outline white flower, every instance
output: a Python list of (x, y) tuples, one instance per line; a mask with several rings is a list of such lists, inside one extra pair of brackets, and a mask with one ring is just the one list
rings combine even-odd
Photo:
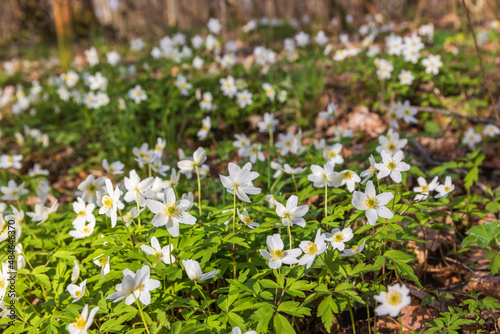
[(290, 152), (291, 153), (296, 154), (297, 152), (296, 141), (294, 140), (294, 136), (292, 132), (289, 132), (285, 135), (280, 133), (278, 136), (279, 140), (276, 144), (277, 148), (281, 149), (281, 153), (280, 154), (284, 156)]
[(77, 195), (81, 197), (85, 202), (90, 203), (95, 203), (97, 199), (97, 193), (102, 191), (102, 187), (104, 183), (104, 178), (95, 179), (93, 175), (88, 175), (87, 179), (81, 183), (78, 187)]
[(151, 239), (151, 246), (147, 245), (141, 245), (141, 250), (145, 253), (149, 255), (154, 255), (157, 262), (162, 262), (166, 264), (171, 264), (175, 262), (175, 258), (170, 253), (173, 248), (173, 245), (169, 245), (161, 247), (157, 238), (153, 236)]
[(264, 249), (260, 249), (259, 251), (263, 257), (270, 261), (268, 264), (271, 269), (278, 269), (284, 264), (295, 264), (300, 261), (296, 258), (302, 254), (301, 248), (296, 248), (284, 251), (284, 245), (280, 235), (278, 234), (273, 234), (272, 236), (268, 236), (266, 241), (269, 251)]
[(403, 42), (403, 41), (402, 37), (392, 34), (390, 36), (386, 37), (386, 48), (389, 55), (400, 55), (402, 50)]
[(154, 158), (154, 157), (158, 155), (156, 150), (149, 150), (149, 146), (147, 143), (143, 143), (140, 148), (138, 148), (134, 147), (132, 151), (133, 155), (137, 157), (135, 159), (138, 163), (140, 168), (143, 168), (145, 164), (149, 164)]
[(138, 38), (130, 40), (130, 44), (131, 50), (138, 51), (142, 50), (144, 46), (144, 43), (142, 39), (141, 38)]
[(245, 208), (241, 214), (238, 208), (237, 211), (238, 216), (243, 223), (248, 227), (252, 229), (259, 226), (259, 223), (254, 222), (254, 220), (250, 218), (249, 214), (246, 208)]
[(252, 164), (256, 162), (258, 160), (263, 161), (266, 159), (262, 151), (261, 153), (261, 144), (256, 143), (251, 145), (243, 147), (239, 150), (239, 154), (243, 157), (249, 157)]
[(420, 177), (418, 177), (417, 180), (419, 186), (413, 188), (413, 191), (418, 193), (420, 193), (415, 196), (415, 201), (419, 201), (427, 199), (428, 195), (429, 195), (430, 191), (434, 191), (437, 188), (438, 184), (438, 178), (437, 176), (428, 184), (425, 179), (426, 178)]
[(209, 92), (204, 92), (201, 100), (199, 104), (201, 109), (209, 111), (213, 109), (212, 101), (213, 99), (212, 94)]
[(84, 51), (84, 53), (88, 62), (90, 66), (94, 66), (98, 64), (99, 62), (99, 61), (96, 49), (93, 46), (91, 49), (87, 50)]
[(278, 216), (282, 217), (282, 222), (284, 226), (290, 224), (290, 226), (295, 225), (302, 226), (300, 227), (305, 227), (306, 223), (305, 219), (301, 218), (309, 211), (309, 207), (306, 205), (297, 206), (298, 202), (298, 197), (295, 195), (291, 195), (287, 201), (286, 207), (277, 201), (275, 201), (276, 208), (276, 212)]
[(307, 169), (305, 168), (298, 167), (296, 168), (292, 168), (289, 164), (285, 164), (283, 167), (283, 172), (290, 175), (295, 175), (300, 173)]
[(330, 146), (325, 148), (323, 152), (323, 156), (334, 168), (336, 164), (342, 164), (344, 161), (343, 157), (340, 154), (341, 151), (343, 146), (339, 143), (334, 144), (336, 145)]
[(229, 163), (228, 168), (229, 176), (224, 176), (219, 174), (220, 179), (223, 185), (227, 190), (231, 194), (235, 194), (241, 200), (247, 202), (251, 202), (247, 194), (254, 195), (261, 193), (261, 189), (254, 186), (252, 182), (255, 179), (259, 176), (259, 173), (251, 171), (252, 165), (249, 161), (241, 168), (237, 165), (233, 163)]
[(6, 295), (8, 286), (10, 283), (9, 278), (10, 280), (10, 273), (9, 266), (8, 262), (2, 262), (1, 267), (2, 267), (2, 271), (0, 273), (0, 300), (2, 300), (5, 296)]
[(108, 173), (117, 175), (118, 174), (122, 174), (123, 172), (124, 165), (122, 162), (118, 161), (111, 163), (111, 165), (109, 165), (107, 159), (104, 159), (102, 165), (103, 167)]
[(329, 103), (326, 111), (322, 111), (318, 114), (319, 116), (320, 117), (326, 120), (331, 120), (335, 119), (335, 113), (338, 107), (335, 103)]
[(449, 193), (453, 191), (455, 189), (455, 185), (452, 182), (452, 180), (450, 176), (446, 176), (444, 184), (441, 184), (436, 187), (436, 190), (439, 194), (435, 196), (436, 198), (447, 197)]
[(261, 132), (265, 133), (270, 131), (274, 132), (277, 124), (278, 124), (278, 120), (274, 119), (274, 115), (272, 113), (268, 113), (266, 112), (263, 117), (263, 121), (258, 122), (259, 132)]
[(398, 284), (388, 287), (387, 292), (383, 291), (378, 295), (373, 298), (381, 304), (375, 308), (375, 312), (380, 316), (384, 315), (388, 315), (392, 317), (397, 317), (403, 308), (411, 304), (411, 298), (409, 294), (410, 290), (406, 286)]
[(490, 125), (485, 126), (483, 130), (483, 134), (484, 136), (488, 136), (492, 137), (496, 135), (500, 134), (500, 129), (496, 126), (492, 124), (488, 124)]
[(131, 222), (140, 215), (144, 209), (145, 208), (141, 208), (139, 211), (137, 207), (133, 207), (132, 209), (121, 217), (118, 218), (119, 220), (124, 222), (126, 226), (128, 226), (133, 223)]
[(219, 34), (219, 33), (222, 28), (222, 26), (219, 20), (215, 18), (210, 18), (208, 22), (207, 26), (210, 32), (214, 34)]
[(314, 187), (324, 187), (326, 182), (329, 187), (339, 187), (342, 181), (339, 177), (337, 172), (333, 171), (333, 167), (331, 163), (327, 162), (323, 168), (319, 166), (315, 165), (311, 165), (312, 174), (308, 175), (308, 180), (312, 182)]
[(151, 297), (150, 292), (160, 286), (160, 280), (150, 279), (150, 270), (149, 266), (145, 265), (140, 269), (138, 269), (135, 273), (128, 269), (123, 270), (124, 277), (121, 284), (116, 285), (116, 292), (106, 297), (106, 300), (110, 299), (114, 299), (114, 303), (118, 302), (125, 299), (125, 305), (131, 305), (137, 299), (147, 306), (151, 303)]
[(89, 236), (93, 233), (95, 226), (96, 223), (94, 219), (94, 221), (87, 224), (85, 220), (80, 220), (75, 223), (73, 223), (73, 227), (76, 229), (72, 231), (69, 231), (69, 234), (76, 239), (84, 238)]
[(382, 151), (381, 154), (382, 158), (382, 162), (375, 164), (375, 168), (379, 170), (376, 178), (381, 179), (389, 175), (394, 182), (399, 183), (402, 181), (402, 177), (401, 172), (407, 171), (410, 169), (410, 165), (402, 161), (404, 155), (402, 151), (399, 151), (392, 156), (388, 153), (386, 151)]
[(244, 333), (242, 333), (241, 329), (238, 327), (234, 327), (231, 332), (231, 334), (257, 334), (257, 332), (255, 331), (248, 331)]
[(375, 160), (372, 154), (369, 158), (370, 166), (370, 167), (361, 173), (360, 176), (364, 178), (361, 183), (362, 184), (366, 183), (369, 179), (373, 177), (373, 176), (376, 172), (375, 164), (376, 164)]
[(315, 38), (315, 42), (319, 45), (321, 46), (325, 45), (328, 41), (328, 39), (325, 34), (324, 31), (320, 30), (317, 34)]
[(35, 163), (32, 169), (29, 170), (28, 174), (33, 177), (39, 175), (43, 175), (47, 176), (49, 175), (49, 171), (41, 168), (40, 165), (41, 164)]
[(22, 155), (9, 155), (5, 154), (1, 156), (0, 157), (0, 168), (8, 168), (21, 169), (22, 165), (21, 163), (22, 157)]
[(135, 170), (131, 170), (128, 177), (124, 177), (124, 184), (127, 192), (124, 196), (124, 200), (127, 202), (136, 202), (139, 206), (144, 207), (146, 198), (151, 198), (154, 194), (152, 190), (152, 185), (154, 181), (154, 177), (149, 177), (141, 181), (140, 177), (138, 175)]
[(87, 331), (93, 323), (93, 318), (100, 308), (96, 307), (91, 310), (89, 315), (88, 309), (88, 305), (85, 305), (83, 310), (81, 314), (77, 317), (75, 322), (69, 324), (67, 328), (70, 334), (87, 334)]
[(266, 202), (268, 202), (270, 208), (274, 208), (275, 207), (275, 203), (276, 199), (274, 195), (272, 194), (267, 194), (265, 198)]
[(337, 174), (341, 182), (339, 186), (346, 185), (348, 190), (353, 193), (356, 183), (359, 183), (361, 180), (359, 176), (353, 171), (349, 170), (345, 170)]
[(472, 149), (473, 148), (480, 142), (481, 142), (481, 135), (476, 133), (472, 127), (469, 127), (467, 131), (465, 132), (464, 137), (462, 141), (462, 143)]
[(182, 95), (187, 96), (189, 95), (189, 91), (192, 87), (192, 84), (188, 83), (186, 77), (178, 73), (175, 84), (176, 86), (180, 90)]
[(112, 227), (115, 227), (117, 219), (117, 210), (121, 210), (124, 208), (124, 204), (120, 200), (121, 192), (117, 185), (113, 191), (111, 180), (105, 179), (106, 190), (106, 194), (101, 197), (101, 201), (98, 203), (100, 207), (99, 214), (106, 214), (106, 216), (110, 217)]
[(393, 218), (394, 214), (385, 205), (391, 201), (394, 197), (393, 193), (386, 192), (376, 195), (375, 188), (372, 181), (368, 181), (366, 186), (365, 193), (354, 191), (352, 199), (352, 204), (356, 209), (364, 211), (370, 225), (375, 225), (378, 217), (389, 219)]
[(206, 116), (202, 121), (202, 125), (200, 129), (197, 133), (198, 138), (200, 141), (204, 140), (207, 136), (211, 128), (211, 120), (210, 116)]
[(220, 86), (221, 84), (221, 89), (224, 95), (229, 97), (231, 98), (235, 96), (237, 92), (237, 89), (234, 78), (231, 76), (226, 77), (228, 78), (222, 78), (219, 80)]
[(100, 277), (102, 278), (110, 272), (110, 256), (106, 257), (105, 257), (101, 255), (94, 259), (93, 263), (97, 265), (102, 268), (101, 269)]
[(326, 234), (326, 241), (330, 242), (333, 250), (337, 249), (342, 252), (345, 248), (345, 243), (353, 238), (352, 228), (346, 228), (342, 230), (339, 229), (339, 228), (336, 228), (332, 229), (331, 234)]
[(187, 160), (182, 160), (177, 163), (177, 165), (181, 173), (192, 172), (195, 168), (195, 166), (200, 166), (206, 161), (207, 157), (205, 150), (201, 147), (198, 147), (196, 151), (193, 153), (193, 157), (191, 159)]
[(70, 284), (68, 285), (67, 290), (74, 299), (72, 302), (73, 303), (81, 299), (85, 293), (85, 288), (87, 280), (85, 279), (86, 280), (82, 281), (80, 285)]
[(428, 57), (422, 60), (422, 64), (426, 67), (425, 71), (427, 74), (432, 73), (436, 76), (439, 72), (439, 68), (443, 65), (440, 55), (429, 55)]
[(38, 224), (45, 222), (50, 214), (56, 212), (56, 211), (58, 207), (58, 203), (56, 201), (50, 208), (45, 206), (41, 204), (35, 204), (34, 208), (35, 212), (28, 212), (27, 215), (32, 218), (33, 223), (34, 222), (38, 222)]
[(244, 108), (247, 106), (252, 104), (252, 100), (253, 94), (248, 91), (249, 90), (245, 90), (241, 92), (238, 92), (237, 95), (237, 103), (239, 104), (240, 108)]
[(403, 70), (402, 71), (399, 76), (400, 84), (405, 85), (410, 85), (412, 84), (414, 79), (415, 79), (411, 71)]
[(72, 268), (71, 281), (72, 284), (76, 283), (77, 279), (78, 280), (80, 273), (79, 265), (77, 261), (78, 260), (74, 260), (74, 267)]
[(301, 31), (296, 36), (295, 34), (295, 39), (299, 47), (302, 47), (308, 44), (309, 42), (309, 36), (308, 34)]
[(405, 138), (399, 140), (399, 134), (394, 132), (392, 128), (388, 132), (386, 136), (379, 136), (379, 140), (380, 146), (376, 147), (376, 151), (380, 153), (383, 151), (393, 154), (403, 149), (407, 144), (408, 140)]
[(10, 200), (19, 200), (20, 197), (25, 195), (28, 194), (28, 190), (24, 188), (24, 182), (22, 182), (18, 186), (14, 180), (9, 180), (8, 185), (9, 186), (1, 186), (0, 189), (3, 194), (4, 195), (0, 198), (5, 201)]
[(272, 86), (268, 83), (263, 83), (262, 87), (265, 91), (267, 97), (272, 101), (274, 101), (276, 93)]
[(403, 118), (403, 120), (407, 123), (417, 123), (417, 119), (414, 117), (417, 113), (417, 109), (413, 108), (410, 107), (410, 103), (407, 99), (402, 105), (401, 102), (398, 102), (398, 107), (396, 113), (398, 114), (398, 118)]
[(187, 276), (192, 280), (199, 281), (204, 281), (212, 278), (216, 276), (219, 270), (215, 270), (207, 273), (202, 274), (201, 268), (199, 264), (196, 260), (190, 260), (192, 259), (188, 260), (182, 260), (182, 263), (186, 271)]
[(299, 260), (299, 265), (305, 265), (308, 270), (312, 265), (317, 255), (319, 255), (325, 252), (327, 248), (327, 245), (325, 241), (325, 236), (321, 233), (321, 229), (318, 229), (314, 242), (308, 241), (302, 241), (299, 246), (304, 253), (304, 254)]
[(176, 201), (176, 197), (173, 189), (170, 187), (165, 190), (164, 194), (163, 203), (161, 203), (155, 200), (147, 199), (146, 202), (147, 207), (155, 214), (155, 216), (152, 221), (153, 226), (158, 227), (165, 226), (172, 237), (179, 237), (179, 223), (190, 225), (194, 225), (196, 221), (196, 218), (186, 211), (190, 203), (188, 200), (182, 199)]
[(143, 101), (147, 100), (147, 96), (145, 92), (141, 87), (140, 85), (136, 85), (133, 89), (129, 90), (129, 92), (128, 94), (131, 99), (134, 100), (135, 103), (138, 104), (142, 101)]
[(340, 254), (340, 256), (345, 256), (343, 257), (352, 256), (361, 253), (363, 250), (366, 242), (366, 238), (365, 237), (362, 244), (358, 246), (354, 246), (354, 247), (350, 249), (348, 248), (344, 249), (343, 254)]
[(389, 79), (391, 77), (391, 73), (394, 68), (392, 64), (388, 61), (384, 59), (376, 59), (375, 62), (377, 69), (376, 73), (378, 77), (379, 80)]
[(114, 66), (118, 64), (119, 63), (121, 58), (119, 54), (115, 51), (111, 51), (111, 52), (106, 53), (107, 61), (110, 65)]

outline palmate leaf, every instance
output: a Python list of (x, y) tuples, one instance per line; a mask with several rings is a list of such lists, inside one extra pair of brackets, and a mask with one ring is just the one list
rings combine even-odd
[(334, 301), (331, 295), (329, 295), (319, 304), (318, 309), (318, 315), (320, 316), (323, 323), (327, 332), (330, 332), (331, 328), (333, 325), (335, 317), (334, 318), (334, 313), (338, 313), (339, 311), (339, 307)]
[(291, 325), (289, 321), (282, 315), (278, 313), (276, 313), (273, 320), (274, 328), (277, 334), (289, 334), (296, 333), (294, 329)]
[(489, 222), (479, 226), (475, 226), (470, 229), (466, 232), (469, 236), (464, 239), (462, 243), (462, 247), (472, 246), (476, 246), (481, 248), (485, 248), (491, 245), (496, 245), (500, 246), (500, 223), (496, 222)]

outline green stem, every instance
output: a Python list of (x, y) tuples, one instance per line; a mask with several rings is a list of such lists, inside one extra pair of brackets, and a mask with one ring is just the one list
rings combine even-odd
[(294, 174), (292, 174), (292, 179), (295, 186), (295, 190), (296, 190), (297, 197), (299, 197), (299, 193), (297, 185)]
[(289, 237), (289, 241), (290, 249), (292, 249), (292, 237), (291, 233), (290, 220), (288, 215), (286, 216), (287, 222), (287, 226)]
[(138, 309), (145, 327), (147, 333), (150, 334), (148, 327), (148, 324), (146, 323), (142, 309), (135, 295), (135, 294), (132, 293), (136, 302)]
[(136, 197), (137, 197), (136, 199), (138, 214), (138, 226), (141, 227), (141, 223), (140, 216), (139, 211), (140, 213), (139, 199), (139, 195), (137, 192)]
[(324, 203), (325, 219), (327, 216), (327, 205), (328, 199), (327, 192), (328, 186), (326, 180), (325, 182), (325, 198)]
[(126, 224), (121, 212), (121, 210), (118, 210), (120, 217), (122, 220), (124, 224), (126, 230), (129, 236), (129, 240), (130, 238), (132, 249), (134, 246), (134, 244), (129, 230), (127, 225)]
[(201, 219), (202, 214), (201, 197), (201, 188), (200, 177), (199, 170), (197, 165), (195, 165), (196, 174), (197, 174), (198, 192), (198, 201), (199, 211), (200, 221)]
[(194, 283), (196, 287), (202, 296), (206, 304), (207, 309), (209, 314), (210, 317), (211, 315), (211, 314), (209, 306), (206, 298), (201, 290), (198, 285), (195, 279), (194, 282)]
[(350, 301), (351, 300), (347, 299), (348, 306), (351, 319), (351, 322), (353, 330), (353, 334), (356, 334), (356, 330), (354, 317), (353, 312)]
[(50, 220), (56, 232), (58, 237), (60, 237), (60, 235), (59, 230), (58, 230), (56, 225), (52, 217), (50, 217)]
[(400, 328), (400, 333), (403, 333), (403, 328), (401, 316), (401, 313), (399, 313), (398, 317)]

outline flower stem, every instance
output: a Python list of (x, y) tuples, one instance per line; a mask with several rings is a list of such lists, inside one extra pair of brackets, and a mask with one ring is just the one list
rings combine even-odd
[(292, 237), (291, 232), (290, 221), (289, 216), (286, 217), (287, 221), (287, 225), (289, 237), (289, 241), (290, 249), (292, 249)]
[(195, 165), (196, 174), (197, 174), (198, 192), (198, 201), (199, 211), (200, 221), (201, 219), (202, 212), (201, 199), (201, 188), (200, 177), (199, 170), (197, 165)]
[(211, 314), (207, 300), (203, 293), (199, 287), (195, 279), (194, 282), (194, 283), (196, 287), (202, 296), (206, 304), (207, 309), (209, 314), (210, 317), (211, 315)]
[(402, 324), (401, 313), (399, 313), (398, 317), (400, 328), (400, 333), (403, 333), (403, 328)]
[(296, 190), (297, 197), (299, 197), (299, 193), (297, 185), (294, 174), (292, 174), (292, 179), (295, 186), (295, 190)]
[(132, 248), (134, 247), (134, 244), (129, 230), (127, 224), (126, 226), (125, 220), (124, 220), (122, 215), (121, 210), (118, 210), (120, 217), (122, 220), (124, 224), (126, 230), (129, 236), (129, 238), (131, 242)]
[(351, 319), (351, 322), (353, 330), (353, 334), (356, 334), (355, 320), (354, 317), (353, 312), (350, 301), (351, 300), (347, 299), (348, 306)]
[(148, 327), (148, 325), (145, 320), (143, 312), (137, 299), (134, 293), (132, 293), (136, 302), (138, 309), (145, 327), (147, 333), (150, 334)]
[(139, 194), (137, 193), (136, 199), (138, 214), (138, 218), (137, 216), (138, 222), (138, 226), (141, 227), (140, 213), (139, 198)]
[(59, 230), (58, 230), (56, 225), (52, 217), (50, 217), (50, 220), (56, 232), (58, 237), (60, 237), (60, 235)]
[(327, 205), (328, 199), (327, 192), (328, 186), (326, 181), (325, 183), (325, 196), (324, 203), (325, 219), (327, 216)]
[(272, 128), (270, 128), (269, 131), (269, 138), (268, 157), (268, 190), (270, 189), (271, 179), (271, 171), (270, 167), (271, 161), (271, 149), (273, 146), (273, 135)]
[(236, 192), (234, 189), (233, 196), (233, 235), (235, 232), (235, 226), (236, 210)]

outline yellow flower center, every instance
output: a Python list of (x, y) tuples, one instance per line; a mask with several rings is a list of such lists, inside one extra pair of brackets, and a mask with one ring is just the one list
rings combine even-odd
[(8, 156), (7, 159), (7, 160), (9, 163), (13, 163), (14, 161), (13, 157), (12, 156)]
[(0, 290), (4, 288), (5, 288), (5, 278), (1, 277), (0, 280)]
[(315, 255), (317, 253), (318, 249), (316, 245), (313, 242), (309, 242), (305, 248), (305, 252), (306, 254)]
[(167, 215), (169, 217), (175, 217), (179, 216), (181, 212), (178, 205), (175, 203), (169, 202), (164, 206), (163, 210), (166, 216)]
[(77, 321), (73, 323), (73, 328), (77, 328), (79, 330), (84, 330), (84, 329), (86, 326), (86, 321), (81, 314), (79, 317), (75, 318), (76, 320)]
[(113, 205), (113, 201), (111, 197), (108, 195), (104, 195), (102, 199), (103, 206), (104, 204), (105, 209), (110, 209)]
[(77, 215), (77, 216), (82, 217), (80, 216), (85, 216), (86, 215), (86, 211), (82, 210), (78, 212)]
[(429, 189), (428, 185), (425, 185), (421, 187), (422, 191), (423, 192), (427, 192)]
[(159, 261), (160, 261), (163, 256), (164, 255), (160, 252), (158, 250), (155, 254), (156, 260)]
[(393, 306), (395, 306), (399, 305), (402, 301), (402, 297), (400, 293), (396, 291), (391, 291), (393, 292), (388, 293), (386, 297), (386, 299), (387, 303)]
[(75, 292), (75, 295), (78, 299), (82, 294), (83, 293), (79, 290)]
[(336, 152), (332, 151), (329, 151), (328, 154), (329, 159), (330, 158), (334, 158), (336, 156)]
[(293, 144), (289, 141), (286, 141), (284, 144), (284, 146), (289, 147), (293, 146), (291, 145)]
[(392, 152), (393, 151), (396, 149), (396, 146), (394, 142), (389, 142), (387, 146), (388, 150)]
[(103, 257), (104, 258), (99, 259), (99, 266), (101, 266), (101, 267), (105, 265), (107, 262), (107, 258)]
[(397, 166), (397, 164), (393, 161), (395, 160), (392, 160), (388, 163), (387, 163), (386, 167), (390, 170), (394, 170)]
[(403, 113), (408, 116), (409, 114), (410, 116), (410, 110), (409, 109), (405, 109)]
[(371, 209), (375, 208), (377, 205), (377, 201), (375, 197), (373, 196), (369, 196), (371, 197), (367, 197), (367, 199), (365, 201), (366, 206)]
[(344, 173), (342, 173), (342, 178), (346, 180), (347, 180), (351, 179), (353, 174), (352, 173), (351, 171), (347, 171)]
[(86, 225), (83, 229), (83, 233), (89, 233), (90, 231), (88, 227)]
[(447, 186), (444, 187), (445, 192), (449, 192), (451, 189), (451, 187)]
[(284, 251), (281, 249), (277, 249), (272, 251), (272, 254), (275, 259), (281, 259), (284, 255)]
[(207, 131), (208, 130), (208, 126), (204, 124), (203, 124), (201, 128), (202, 131)]
[(341, 232), (337, 232), (333, 235), (333, 239), (335, 242), (339, 242), (343, 241), (344, 237), (342, 233)]
[(255, 221), (248, 216), (243, 216), (243, 219), (246, 224), (249, 225), (253, 222)]

